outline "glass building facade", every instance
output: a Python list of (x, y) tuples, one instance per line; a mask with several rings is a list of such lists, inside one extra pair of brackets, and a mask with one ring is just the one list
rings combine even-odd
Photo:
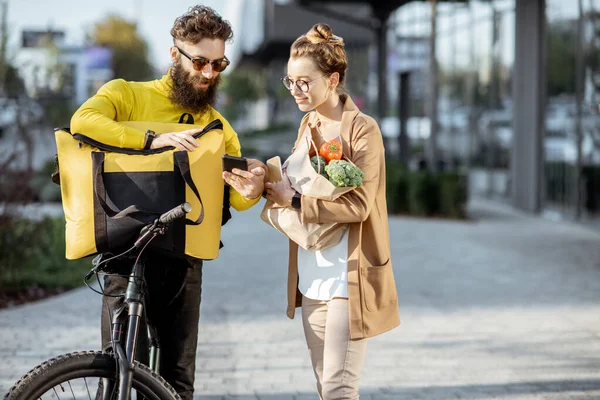
[[(434, 134), (438, 155), (442, 168), (468, 170), (471, 193), (508, 201), (521, 209), (559, 219), (575, 219), (596, 224), (600, 213), (600, 52), (600, 0), (536, 0), (518, 3), (514, 0), (472, 1), (465, 3), (440, 3), (433, 7), (431, 2), (411, 2), (396, 10), (389, 21), (388, 39), (389, 107), (380, 123), (393, 153), (401, 150), (396, 139), (399, 125), (403, 124), (408, 137), (411, 161), (425, 154)], [(431, 69), (431, 32), (435, 32), (435, 69)], [(435, 130), (431, 125), (432, 108), (437, 110)], [(432, 75), (438, 85), (432, 86)], [(435, 105), (430, 101), (435, 92)]]

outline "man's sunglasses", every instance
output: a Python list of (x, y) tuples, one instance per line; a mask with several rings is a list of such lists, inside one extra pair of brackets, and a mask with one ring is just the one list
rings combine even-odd
[(193, 65), (193, 68), (197, 71), (202, 71), (206, 65), (211, 64), (213, 71), (217, 72), (221, 72), (225, 70), (230, 63), (230, 61), (225, 57), (220, 59), (214, 60), (210, 60), (203, 57), (193, 58), (182, 50), (177, 46), (175, 46), (179, 52), (185, 57), (191, 61)]

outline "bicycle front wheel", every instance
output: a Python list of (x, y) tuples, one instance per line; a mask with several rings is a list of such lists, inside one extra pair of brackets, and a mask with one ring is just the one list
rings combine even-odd
[[(118, 377), (117, 361), (113, 356), (107, 353), (92, 351), (65, 354), (49, 360), (36, 367), (22, 377), (3, 399), (8, 400), (55, 399), (100, 399), (102, 395), (98, 394), (99, 381), (105, 378), (109, 380), (116, 381)], [(135, 361), (131, 398), (155, 400), (182, 400), (175, 391), (164, 379), (144, 365)], [(116, 398), (113, 394), (112, 398)]]

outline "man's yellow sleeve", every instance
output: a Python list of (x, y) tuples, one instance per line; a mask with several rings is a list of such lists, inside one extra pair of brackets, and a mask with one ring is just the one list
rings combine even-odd
[[(226, 147), (225, 152), (230, 155), (237, 156), (241, 156), (241, 147), (237, 135), (227, 120), (221, 117), (220, 118), (223, 123), (223, 130), (226, 142)], [(251, 199), (244, 197), (232, 188), (230, 188), (230, 203), (233, 208), (238, 211), (243, 211), (249, 209), (260, 201), (261, 197), (260, 195), (255, 199)]]
[(143, 148), (145, 139), (145, 132), (123, 125), (115, 121), (124, 120), (129, 120), (134, 103), (133, 91), (124, 79), (117, 79), (104, 84), (95, 95), (89, 99), (76, 111), (71, 120), (71, 132), (82, 134), (103, 143), (123, 148), (132, 148), (139, 149)]

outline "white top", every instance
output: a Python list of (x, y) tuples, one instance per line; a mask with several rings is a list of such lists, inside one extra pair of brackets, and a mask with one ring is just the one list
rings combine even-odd
[(333, 246), (323, 250), (310, 251), (298, 246), (298, 270), (299, 278), (298, 287), (300, 291), (305, 297), (315, 300), (330, 300), (335, 297), (348, 298), (347, 264), (348, 260), (348, 230), (347, 228), (339, 243)]

